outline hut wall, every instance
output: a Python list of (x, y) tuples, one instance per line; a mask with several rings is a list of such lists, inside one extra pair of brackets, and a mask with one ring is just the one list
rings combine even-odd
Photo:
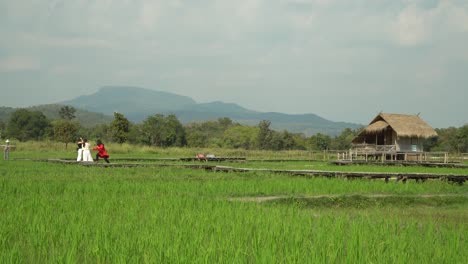
[(397, 146), (397, 150), (399, 150), (398, 147), (399, 147), (398, 144), (398, 138), (397, 134), (393, 129), (392, 132), (392, 143), (390, 143)]
[(384, 145), (391, 145), (395, 144), (393, 142), (393, 136), (394, 132), (393, 129), (386, 129), (384, 132)]
[(397, 140), (397, 151), (408, 152), (422, 152), (423, 150), (422, 140), (420, 138), (414, 137), (399, 137)]

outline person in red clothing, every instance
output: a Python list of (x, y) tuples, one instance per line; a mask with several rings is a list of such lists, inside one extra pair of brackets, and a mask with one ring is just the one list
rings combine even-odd
[(100, 160), (99, 159), (99, 158), (103, 158), (107, 163), (109, 163), (109, 159), (108, 161), (109, 156), (107, 152), (106, 151), (105, 147), (101, 140), (97, 140), (96, 144), (98, 145), (92, 149), (95, 150), (99, 151), (98, 152), (96, 155), (96, 161)]

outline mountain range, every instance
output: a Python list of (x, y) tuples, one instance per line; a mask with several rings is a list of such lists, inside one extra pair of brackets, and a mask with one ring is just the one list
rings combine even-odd
[[(107, 86), (101, 88), (93, 94), (79, 96), (73, 99), (53, 104), (28, 107), (28, 110), (41, 111), (50, 119), (55, 119), (59, 117), (58, 112), (63, 105), (73, 106), (77, 109), (76, 118), (84, 127), (92, 127), (99, 124), (112, 122), (114, 112), (122, 113), (133, 122), (140, 122), (153, 114), (175, 114), (181, 122), (185, 124), (195, 122), (199, 122), (227, 117), (238, 123), (249, 125), (256, 125), (262, 120), (271, 120), (271, 128), (277, 130), (285, 130), (296, 133), (303, 133), (308, 136), (318, 133), (334, 136), (340, 134), (344, 128), (356, 129), (363, 125), (352, 123), (331, 121), (314, 114), (288, 114), (273, 112), (262, 112), (246, 109), (237, 104), (218, 101), (207, 103), (198, 103), (190, 97), (159, 91), (136, 87), (122, 86)], [(0, 120), (7, 121), (9, 116), (15, 109), (8, 107), (0, 107)]]
[(159, 113), (164, 114), (175, 114), (181, 122), (186, 123), (214, 120), (223, 117), (228, 117), (237, 122), (249, 125), (256, 125), (262, 120), (271, 120), (271, 128), (278, 130), (286, 130), (297, 133), (303, 133), (309, 136), (317, 133), (321, 133), (331, 135), (338, 135), (345, 128), (358, 128), (362, 125), (352, 123), (331, 121), (314, 114), (288, 114), (272, 112), (260, 112), (247, 109), (233, 103), (226, 103), (219, 101), (207, 103), (198, 103), (190, 97), (175, 94), (136, 87), (122, 86), (108, 86), (100, 88), (95, 94), (80, 96), (74, 99), (62, 102), (59, 104), (69, 105), (89, 111), (111, 115), (115, 112), (119, 112), (123, 114), (130, 120), (134, 122), (139, 122), (145, 119), (149, 116)]

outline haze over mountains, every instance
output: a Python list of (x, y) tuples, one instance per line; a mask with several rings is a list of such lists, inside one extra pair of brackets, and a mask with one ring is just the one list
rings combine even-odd
[(164, 114), (175, 114), (181, 122), (186, 123), (201, 121), (212, 120), (222, 117), (228, 117), (239, 123), (251, 125), (256, 125), (262, 120), (270, 120), (272, 128), (278, 130), (286, 130), (310, 135), (318, 133), (324, 133), (330, 135), (337, 135), (345, 128), (357, 128), (362, 125), (351, 123), (330, 121), (314, 114), (303, 114), (297, 115), (269, 112), (258, 112), (244, 108), (236, 104), (217, 101), (208, 103), (198, 103), (189, 97), (166, 92), (156, 91), (137, 87), (119, 86), (107, 86), (102, 88), (93, 94), (80, 96), (74, 99), (62, 102), (59, 104), (69, 105), (89, 111), (111, 115), (115, 112), (123, 113), (128, 119), (134, 122), (139, 122), (145, 119), (149, 116), (159, 113)]

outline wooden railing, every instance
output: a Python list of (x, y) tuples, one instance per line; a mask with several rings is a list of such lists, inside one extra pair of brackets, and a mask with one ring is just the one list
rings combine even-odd
[[(396, 145), (386, 145), (364, 144), (353, 144), (352, 148), (347, 152), (337, 153), (337, 160), (347, 160), (364, 159), (366, 162), (369, 159), (374, 160), (378, 159), (383, 162), (386, 160), (391, 160), (395, 161), (398, 160), (424, 162), (432, 162), (449, 163), (449, 152), (426, 152), (418, 151), (420, 152), (408, 151), (396, 151)], [(463, 153), (461, 156), (461, 162), (463, 162), (466, 157)]]
[(382, 153), (382, 152), (389, 153), (396, 152), (396, 145), (384, 145), (366, 144), (354, 144), (352, 147), (351, 151), (357, 153), (377, 153), (375, 152)]

